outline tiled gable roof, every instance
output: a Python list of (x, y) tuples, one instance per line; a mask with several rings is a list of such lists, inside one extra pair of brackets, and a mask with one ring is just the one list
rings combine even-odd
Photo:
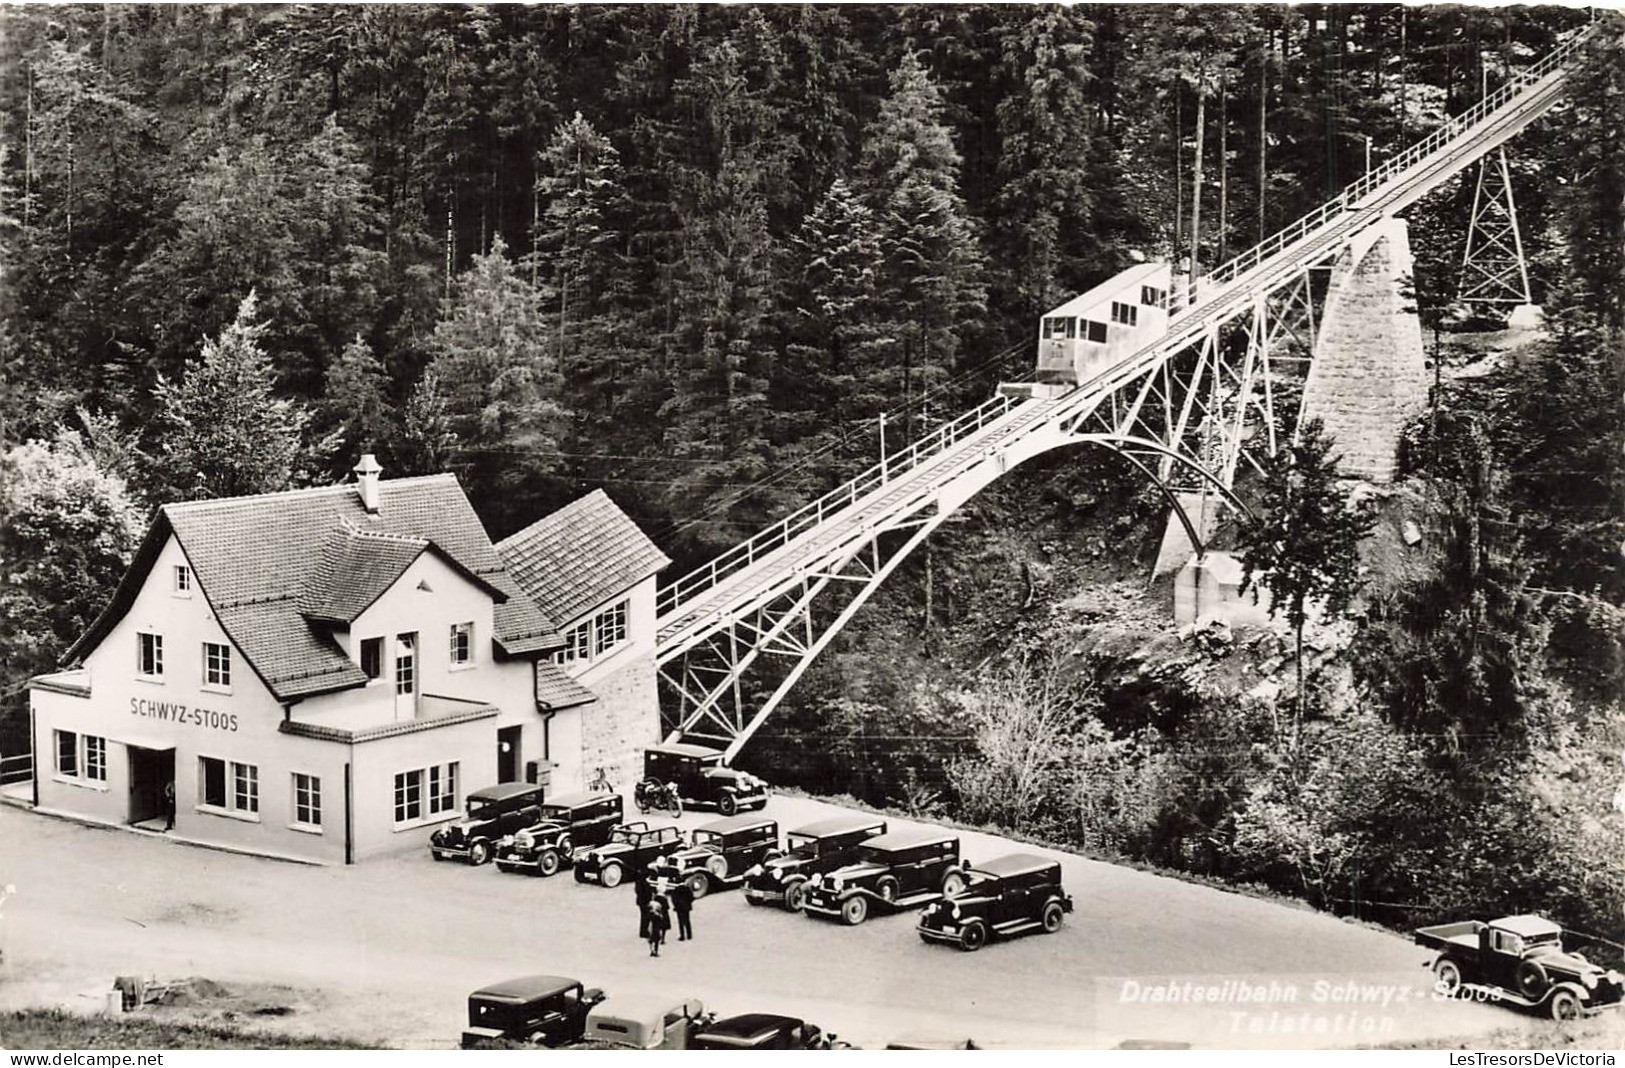
[[(365, 683), (365, 676), (332, 639), (322, 621), (345, 621), (371, 601), (417, 555), (432, 550), (494, 593), (497, 644), (510, 655), (538, 652), (561, 644), (555, 626), (516, 588), (456, 479), (451, 474), (379, 481), (379, 511), (367, 514), (354, 484), (164, 506), (108, 609), (66, 655), (69, 662), (83, 658), (120, 619), (143, 584), (168, 534), (173, 532), (187, 556), (197, 582), (224, 629), (274, 694), (283, 701)], [(315, 609), (310, 619), (300, 609)]]
[(589, 703), (597, 699), (594, 693), (580, 684), (558, 665), (539, 661), (535, 666), (535, 697), (539, 708), (554, 711)]
[(563, 625), (664, 568), (671, 562), (602, 490), (596, 490), (498, 543), (497, 547), (513, 579), (545, 616)]

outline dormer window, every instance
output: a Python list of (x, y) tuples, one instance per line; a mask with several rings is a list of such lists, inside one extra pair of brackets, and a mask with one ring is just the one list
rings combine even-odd
[(192, 589), (192, 575), (190, 567), (184, 563), (173, 566), (173, 593), (177, 596), (190, 597)]

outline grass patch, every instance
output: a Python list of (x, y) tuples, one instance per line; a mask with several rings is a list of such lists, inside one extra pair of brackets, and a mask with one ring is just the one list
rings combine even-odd
[(0, 1013), (0, 1045), (12, 1050), (237, 1049), (273, 1050), (356, 1049), (380, 1048), (345, 1039), (294, 1036), (221, 1026), (158, 1020), (135, 1015), (79, 1015), (55, 1009), (33, 1009)]

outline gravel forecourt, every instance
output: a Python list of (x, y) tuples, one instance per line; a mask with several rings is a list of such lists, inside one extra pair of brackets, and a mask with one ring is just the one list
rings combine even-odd
[[(862, 1046), (877, 1046), (900, 1037), (973, 1038), (986, 1047), (1105, 1048), (1130, 1039), (1210, 1047), (1335, 1046), (1475, 1035), (1534, 1022), (1508, 1009), (1433, 998), (1423, 950), (1398, 936), (1306, 910), (1057, 852), (1076, 909), (1061, 932), (996, 943), (973, 955), (919, 941), (912, 915), (877, 916), (855, 929), (748, 905), (736, 890), (713, 894), (695, 907), (695, 942), (672, 944), (655, 960), (638, 938), (633, 891), (577, 884), (567, 871), (547, 880), (431, 861), (426, 848), (348, 868), (307, 866), (193, 847), (157, 836), (86, 826), (0, 804), (0, 884), (14, 884), (0, 931), (0, 1009), (55, 1005), (91, 1012), (116, 975), (202, 976), (222, 983), (283, 984), (297, 992), (296, 1012), (254, 1024), (415, 1049), (456, 1045), (469, 991), (490, 981), (538, 971), (572, 975), (607, 991), (695, 995), (725, 1014), (762, 1010), (801, 1016)], [(776, 796), (765, 812), (787, 830), (840, 810), (820, 801)], [(972, 862), (1028, 847), (982, 833), (962, 832), (962, 853)], [(693, 812), (678, 822), (690, 829), (717, 817)]]

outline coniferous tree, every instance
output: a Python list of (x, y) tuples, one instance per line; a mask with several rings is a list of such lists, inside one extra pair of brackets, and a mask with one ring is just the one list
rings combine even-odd
[(435, 375), (449, 430), (458, 442), (454, 467), (494, 529), (517, 529), (536, 506), (540, 478), (557, 468), (559, 443), (567, 428), (569, 415), (562, 398), (562, 382), (538, 295), (510, 260), (499, 237), (489, 254), (477, 256), (457, 280), (452, 298), (447, 301), (429, 343), (432, 356), (426, 373)]
[(362, 452), (377, 452), (395, 437), (387, 394), (388, 379), (383, 365), (364, 338), (357, 334), (327, 368), (324, 392), (317, 407), (317, 424), (322, 436), (316, 450), (328, 457), (331, 476), (339, 480)]
[(882, 104), (878, 118), (866, 129), (855, 188), (876, 214), (883, 253), (880, 299), (893, 311), (890, 394), (907, 404), (910, 435), (917, 402), (950, 376), (959, 357), (962, 334), (985, 309), (984, 265), (976, 230), (958, 190), (960, 157), (948, 127), (942, 121), (943, 100), (915, 52), (909, 51), (891, 76), (891, 93)]
[(1358, 588), (1359, 543), (1371, 530), (1375, 519), (1362, 510), (1351, 508), (1347, 492), (1339, 486), (1332, 439), (1326, 434), (1319, 419), (1310, 419), (1298, 428), (1296, 440), (1269, 459), (1265, 467), (1258, 516), (1243, 526), (1238, 540), (1243, 552), (1243, 591), (1257, 587), (1268, 591), (1270, 616), (1283, 616), (1295, 632), (1297, 691), (1292, 746), (1297, 746), (1305, 703), (1304, 628), (1315, 606), (1330, 616), (1345, 612)]
[(163, 502), (267, 493), (290, 488), (302, 464), (302, 434), (309, 417), (303, 409), (273, 393), (272, 360), (261, 345), (264, 327), (257, 319), (257, 300), (252, 291), (240, 304), (236, 317), (216, 338), (205, 339), (199, 360), (189, 361), (179, 381), (160, 378), (154, 392), (158, 407), (156, 444), (150, 454), (146, 478), (152, 496)]

